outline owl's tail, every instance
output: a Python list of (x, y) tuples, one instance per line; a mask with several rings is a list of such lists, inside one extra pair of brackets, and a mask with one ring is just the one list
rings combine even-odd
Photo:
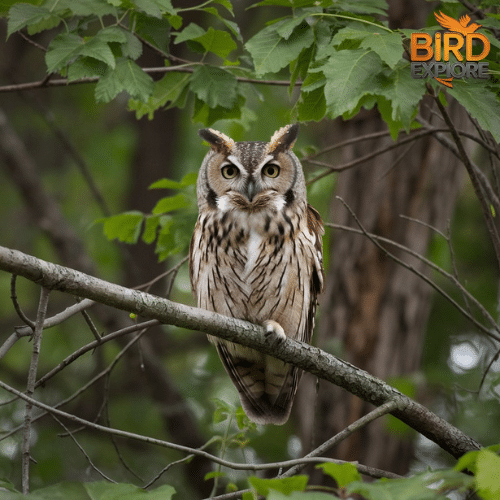
[(224, 366), (232, 381), (237, 388), (244, 411), (251, 420), (259, 424), (269, 424), (282, 425), (288, 420), (302, 371), (275, 358), (252, 351), (256, 355), (251, 358), (238, 356), (229, 352), (226, 344), (218, 342), (217, 349)]

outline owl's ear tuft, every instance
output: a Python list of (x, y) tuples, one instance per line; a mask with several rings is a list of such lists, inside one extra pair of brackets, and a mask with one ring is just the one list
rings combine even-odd
[(210, 144), (212, 150), (221, 153), (230, 153), (233, 148), (235, 144), (234, 140), (230, 138), (221, 132), (213, 129), (208, 128), (199, 130), (198, 133), (200, 136), (202, 138)]
[(290, 150), (293, 146), (297, 138), (299, 130), (299, 124), (291, 124), (283, 127), (274, 133), (268, 145), (269, 152), (274, 152), (276, 153), (285, 151)]

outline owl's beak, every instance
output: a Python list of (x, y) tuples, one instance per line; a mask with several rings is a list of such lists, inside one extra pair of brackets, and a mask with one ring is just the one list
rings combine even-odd
[(248, 184), (246, 189), (246, 193), (245, 193), (249, 201), (252, 202), (254, 195), (255, 197), (256, 191), (256, 186), (254, 182), (254, 181), (251, 180)]

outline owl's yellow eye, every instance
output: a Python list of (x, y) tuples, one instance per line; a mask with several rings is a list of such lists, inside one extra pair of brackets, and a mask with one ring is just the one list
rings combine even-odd
[(222, 167), (221, 172), (224, 178), (229, 179), (235, 178), (238, 174), (239, 172), (238, 168), (231, 164)]
[(262, 170), (262, 171), (264, 175), (270, 178), (275, 178), (279, 175), (280, 171), (280, 167), (278, 165), (272, 164), (266, 164)]

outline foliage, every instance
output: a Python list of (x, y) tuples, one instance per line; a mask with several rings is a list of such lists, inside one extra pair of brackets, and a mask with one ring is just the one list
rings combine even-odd
[[(429, 470), (404, 479), (382, 479), (369, 483), (361, 481), (360, 475), (353, 464), (324, 463), (316, 466), (335, 481), (337, 488), (328, 488), (328, 493), (315, 491), (315, 487), (308, 485), (308, 476), (300, 475), (284, 478), (264, 479), (254, 476), (249, 478), (250, 491), (243, 493), (243, 500), (254, 500), (261, 497), (271, 500), (284, 500), (288, 498), (299, 500), (325, 500), (329, 498), (344, 498), (357, 494), (368, 500), (444, 500), (449, 493), (476, 490), (482, 500), (497, 500), (500, 490), (500, 478), (498, 474), (500, 459), (491, 449), (499, 449), (500, 445), (476, 452), (469, 452), (461, 458), (453, 469)], [(171, 486), (165, 485), (148, 492), (129, 484), (116, 484), (104, 482), (88, 483), (64, 483), (41, 489), (26, 496), (16, 492), (9, 482), (0, 482), (0, 500), (13, 500), (26, 498), (28, 500), (54, 500), (70, 497), (75, 500), (110, 500), (114, 499), (135, 500), (168, 500), (175, 496), (175, 491)], [(464, 467), (474, 471), (474, 477), (460, 472)], [(206, 479), (212, 479), (216, 474), (211, 474)]]
[[(153, 209), (151, 214), (146, 215), (136, 211), (103, 218), (96, 221), (102, 223), (104, 232), (107, 238), (111, 240), (116, 239), (124, 243), (135, 244), (142, 235), (142, 240), (149, 244), (156, 241), (156, 251), (161, 262), (171, 255), (186, 251), (190, 240), (192, 231), (197, 215), (196, 194), (194, 188), (197, 177), (197, 173), (189, 173), (179, 182), (168, 179), (162, 179), (151, 185), (149, 189), (167, 189), (179, 191), (178, 194), (161, 198)], [(183, 212), (174, 216), (169, 213), (181, 210)]]
[[(31, 34), (57, 27), (60, 32), (49, 43), (45, 57), (48, 73), (61, 73), (71, 82), (84, 78), (96, 78), (95, 95), (97, 101), (108, 102), (125, 90), (131, 98), (129, 108), (136, 111), (138, 117), (146, 114), (151, 118), (158, 109), (175, 106), (184, 108), (188, 100), (193, 103), (192, 119), (209, 125), (222, 118), (241, 119), (247, 96), (242, 82), (277, 74), (284, 76), (286, 67), (291, 91), (300, 82), (300, 95), (293, 111), (293, 118), (300, 121), (353, 116), (362, 108), (378, 106), (395, 139), (400, 130), (409, 131), (415, 124), (414, 120), (419, 102), (426, 91), (425, 81), (411, 78), (409, 63), (403, 56), (409, 30), (392, 30), (379, 18), (388, 9), (385, 0), (366, 2), (336, 2), (308, 0), (297, 2), (267, 1), (254, 5), (291, 7), (291, 12), (264, 27), (246, 42), (242, 39), (239, 28), (232, 19), (234, 9), (228, 0), (209, 1), (190, 8), (174, 7), (169, 0), (127, 2), (118, 0), (90, 0), (84, 3), (48, 0), (35, 5), (15, 1), (8, 12), (8, 36), (24, 28)], [(500, 88), (496, 77), (475, 85), (463, 81), (458, 82), (449, 91), (496, 139), (500, 141), (499, 104), (496, 95)], [(142, 42), (146, 43), (164, 58), (166, 67), (154, 69), (164, 77), (154, 82), (150, 72), (136, 64), (142, 52)], [(208, 29), (186, 19), (193, 9), (207, 16)], [(177, 47), (186, 45), (193, 56), (192, 60), (180, 61), (174, 54)], [(492, 70), (497, 67), (499, 43), (494, 40), (488, 59)], [(492, 39), (492, 31), (499, 26), (494, 15), (482, 26)], [(434, 20), (433, 30), (440, 28)], [(212, 23), (223, 29), (213, 29)]]

